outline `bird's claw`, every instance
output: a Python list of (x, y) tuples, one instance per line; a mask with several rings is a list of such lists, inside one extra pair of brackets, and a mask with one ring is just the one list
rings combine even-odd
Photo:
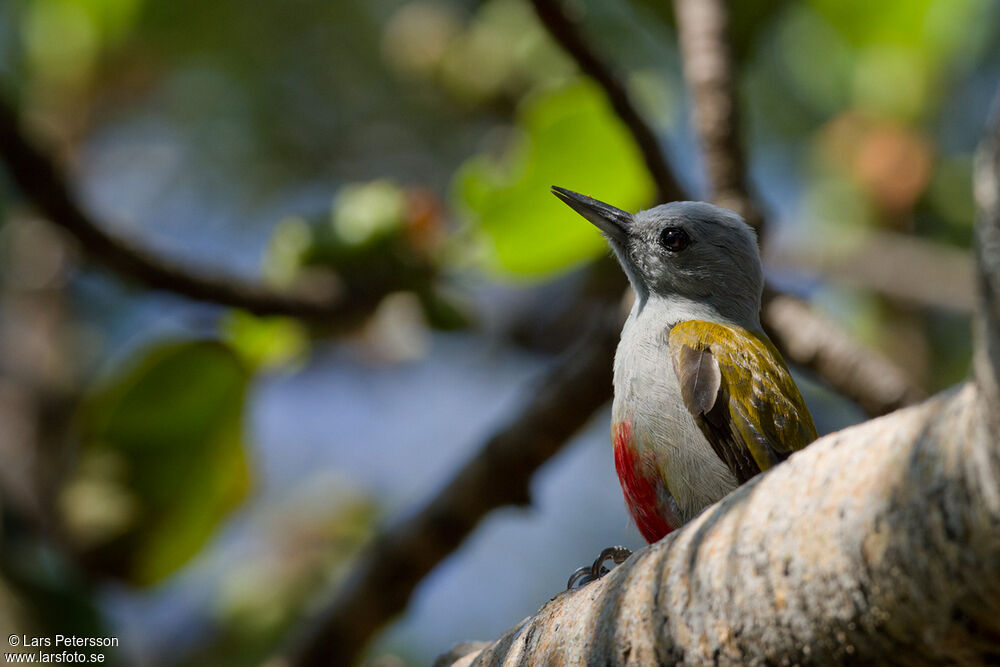
[(583, 586), (606, 575), (610, 570), (603, 565), (609, 560), (613, 561), (616, 565), (623, 563), (633, 552), (624, 546), (614, 546), (603, 549), (591, 566), (582, 566), (572, 573), (567, 584), (567, 590)]

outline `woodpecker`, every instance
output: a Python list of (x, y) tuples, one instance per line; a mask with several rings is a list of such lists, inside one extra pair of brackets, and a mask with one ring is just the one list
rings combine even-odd
[[(635, 301), (623, 329), (614, 360), (614, 395), (611, 432), (615, 465), (629, 512), (642, 536), (651, 543), (660, 539), (757, 474), (772, 467), (818, 437), (813, 420), (781, 356), (762, 329), (759, 318), (764, 279), (755, 233), (736, 212), (702, 202), (673, 202), (632, 214), (573, 191), (553, 186), (553, 193), (602, 232), (635, 291)], [(598, 574), (612, 547), (594, 564), (594, 576)]]

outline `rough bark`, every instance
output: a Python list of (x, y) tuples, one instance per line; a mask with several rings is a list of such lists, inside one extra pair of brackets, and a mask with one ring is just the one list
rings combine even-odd
[[(1000, 405), (1000, 93), (994, 103), (990, 131), (982, 142), (976, 157), (974, 176), (975, 195), (979, 217), (975, 230), (975, 251), (977, 263), (977, 278), (980, 300), (974, 323), (974, 357), (973, 370), (976, 383), (992, 405)], [(1000, 409), (992, 415), (1000, 422)]]

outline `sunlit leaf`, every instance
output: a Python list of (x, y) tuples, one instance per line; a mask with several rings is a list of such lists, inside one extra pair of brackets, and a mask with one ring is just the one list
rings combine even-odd
[(606, 246), (596, 230), (549, 193), (550, 185), (558, 185), (589, 194), (628, 210), (649, 204), (654, 188), (633, 140), (594, 85), (580, 82), (556, 91), (544, 93), (526, 101), (517, 118), (521, 133), (501, 161), (478, 155), (467, 162), (456, 176), (455, 189), (460, 203), (470, 218), (490, 239), (494, 252), (492, 268), (510, 277), (542, 277), (602, 253)]
[(294, 319), (282, 317), (259, 317), (243, 311), (232, 311), (221, 323), (222, 332), (225, 339), (251, 368), (266, 368), (290, 363), (302, 355), (308, 346), (308, 335), (302, 323)]
[(330, 223), (336, 239), (342, 244), (349, 247), (363, 246), (377, 242), (381, 238), (395, 234), (399, 231), (404, 217), (405, 199), (404, 193), (400, 187), (388, 180), (378, 180), (367, 183), (350, 184), (343, 187), (337, 195), (333, 204)]
[(144, 353), (135, 365), (114, 377), (87, 399), (81, 411), (82, 452), (104, 451), (115, 455), (123, 464), (122, 484), (133, 499), (129, 509), (136, 517), (123, 534), (89, 554), (96, 567), (138, 584), (152, 584), (176, 570), (199, 550), (230, 510), (244, 497), (248, 486), (248, 471), (242, 440), (244, 397), (250, 373), (230, 348), (215, 342), (203, 341), (162, 345)]

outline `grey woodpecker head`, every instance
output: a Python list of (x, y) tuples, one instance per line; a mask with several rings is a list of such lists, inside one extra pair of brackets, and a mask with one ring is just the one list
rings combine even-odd
[(587, 196), (554, 185), (551, 192), (602, 231), (635, 290), (639, 309), (650, 299), (666, 299), (681, 309), (706, 307), (723, 317), (744, 325), (759, 327), (758, 317), (763, 286), (763, 271), (754, 232), (736, 212), (703, 202), (672, 202), (632, 214)]

